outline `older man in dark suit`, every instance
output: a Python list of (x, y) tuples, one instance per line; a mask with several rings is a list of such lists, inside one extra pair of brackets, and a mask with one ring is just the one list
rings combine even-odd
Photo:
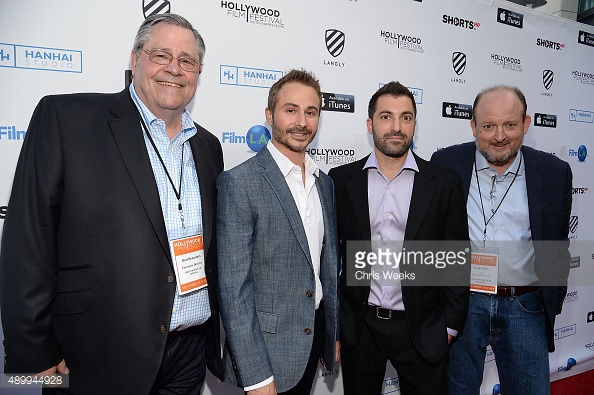
[(497, 264), (491, 287), (481, 287), (477, 280), (470, 296), (469, 312), (465, 328), (451, 350), (448, 371), (450, 393), (462, 395), (478, 393), (482, 381), (486, 347), (490, 345), (494, 353), (503, 394), (549, 394), (550, 378), (548, 352), (554, 351), (554, 324), (556, 314), (560, 314), (566, 292), (570, 258), (568, 233), (572, 199), (572, 173), (569, 164), (551, 155), (523, 145), (523, 139), (531, 123), (525, 97), (519, 88), (501, 85), (484, 89), (475, 98), (471, 126), (475, 141), (449, 147), (435, 152), (431, 160), (457, 171), (461, 176), (467, 203), (469, 229), (473, 246), (473, 254), (497, 257)]
[[(194, 96), (205, 50), (203, 39), (187, 20), (173, 13), (149, 17), (139, 28), (131, 56), (133, 81), (129, 88), (117, 94), (81, 94), (44, 97), (35, 109), (19, 159), (3, 234), (0, 279), (2, 322), (5, 336), (6, 372), (53, 374), (69, 374), (69, 388), (54, 390), (61, 393), (86, 394), (199, 394), (208, 364), (216, 373), (221, 371), (219, 336), (215, 223), (216, 201), (215, 179), (223, 169), (222, 151), (218, 139), (193, 121), (185, 108)], [(178, 269), (181, 254), (192, 257), (194, 271)]]

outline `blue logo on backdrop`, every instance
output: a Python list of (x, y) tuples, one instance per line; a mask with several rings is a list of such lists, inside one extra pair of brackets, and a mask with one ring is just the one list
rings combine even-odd
[(262, 69), (244, 67), (227, 65), (220, 65), (220, 84), (252, 87), (267, 88), (271, 87), (274, 83), (284, 75), (282, 71)]
[(261, 125), (255, 125), (250, 128), (247, 133), (246, 137), (246, 141), (248, 146), (252, 151), (257, 152), (261, 150), (268, 142), (271, 138), (271, 134), (267, 128)]
[(0, 126), (0, 141), (3, 140), (24, 140), (26, 134), (26, 130), (18, 130), (17, 131), (16, 126)]
[[(418, 104), (422, 104), (423, 102), (423, 89), (421, 88), (407, 87), (412, 94), (415, 99), (415, 103)], [(387, 84), (383, 83), (379, 83), (379, 88)]]
[(593, 123), (594, 121), (594, 113), (589, 111), (570, 109), (569, 116), (569, 121), (576, 122)]
[(568, 358), (567, 363), (567, 365), (565, 366), (558, 367), (558, 372), (561, 371), (568, 371), (574, 366), (576, 366), (577, 362), (574, 358)]
[(82, 73), (82, 51), (55, 48), (37, 47), (12, 44), (0, 43), (0, 67), (28, 69), (52, 71), (69, 72)]
[(580, 145), (578, 149), (577, 150), (573, 149), (569, 149), (568, 155), (571, 157), (577, 157), (579, 162), (583, 162), (585, 161), (587, 156), (588, 156), (587, 151), (587, 149), (585, 145)]
[(562, 338), (574, 335), (576, 334), (576, 324), (572, 324), (558, 329), (555, 329), (554, 334), (554, 340), (562, 339)]

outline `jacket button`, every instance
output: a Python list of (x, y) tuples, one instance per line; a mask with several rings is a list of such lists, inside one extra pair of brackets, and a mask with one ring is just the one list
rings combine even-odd
[(161, 333), (165, 333), (167, 331), (167, 327), (164, 325), (160, 325), (159, 328), (159, 332)]
[(173, 283), (175, 279), (173, 275), (168, 275), (166, 279), (168, 283)]
[(312, 291), (308, 290), (307, 292), (306, 290), (306, 296), (309, 298), (311, 298), (313, 295)]
[(305, 328), (304, 332), (306, 335), (310, 335), (312, 332), (313, 331), (309, 328)]

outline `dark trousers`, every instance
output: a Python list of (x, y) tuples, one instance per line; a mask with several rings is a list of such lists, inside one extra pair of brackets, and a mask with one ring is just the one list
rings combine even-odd
[(348, 351), (341, 350), (341, 361), (344, 395), (381, 394), (388, 359), (397, 371), (401, 395), (440, 395), (447, 394), (447, 377), (446, 373), (447, 357), (436, 364), (429, 363), (418, 354), (410, 337), (405, 317), (392, 318), (387, 320), (376, 317), (373, 309), (368, 309), (366, 315), (362, 333), (356, 345)]
[(170, 332), (167, 341), (166, 348), (162, 363), (156, 379), (150, 393), (152, 395), (199, 395), (205, 379), (206, 371), (205, 344), (206, 340), (206, 323), (196, 327), (192, 327), (182, 331), (178, 331)]

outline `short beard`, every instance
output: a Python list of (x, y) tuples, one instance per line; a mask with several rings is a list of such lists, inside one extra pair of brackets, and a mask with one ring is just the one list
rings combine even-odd
[(510, 159), (515, 158), (522, 145), (521, 145), (514, 149), (510, 149), (503, 157), (496, 157), (491, 154), (488, 150), (484, 150), (480, 147), (476, 141), (476, 146), (480, 153), (484, 156), (488, 163), (496, 165), (502, 165), (508, 162)]
[[(372, 132), (374, 144), (377, 149), (382, 153), (387, 156), (393, 158), (400, 158), (406, 154), (410, 148), (412, 144), (412, 137), (409, 141), (406, 135), (401, 132), (391, 132), (387, 134), (380, 138), (372, 127)], [(401, 137), (405, 139), (402, 144), (403, 145), (393, 146), (389, 145), (386, 141), (386, 137), (393, 137), (395, 136)]]
[[(293, 152), (302, 153), (306, 151), (307, 147), (312, 140), (315, 135), (310, 129), (305, 127), (303, 128), (296, 126), (283, 131), (273, 125), (273, 135), (275, 140), (286, 147)], [(300, 132), (309, 134), (310, 140), (304, 148), (290, 144), (287, 138), (288, 133)]]

